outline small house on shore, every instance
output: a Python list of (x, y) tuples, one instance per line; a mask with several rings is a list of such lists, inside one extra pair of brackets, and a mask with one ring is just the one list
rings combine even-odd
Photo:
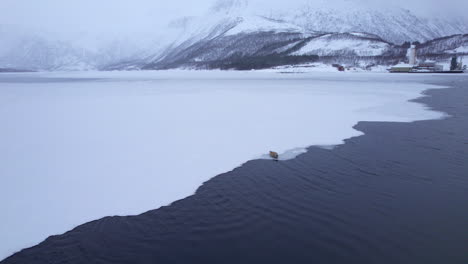
[(393, 73), (402, 73), (406, 72), (407, 73), (413, 70), (414, 65), (406, 64), (399, 64), (390, 68), (389, 71)]
[(414, 70), (412, 71), (417, 71), (422, 72), (426, 71), (427, 72), (439, 72), (444, 70), (442, 65), (439, 65), (434, 62), (424, 62), (420, 63), (412, 69)]

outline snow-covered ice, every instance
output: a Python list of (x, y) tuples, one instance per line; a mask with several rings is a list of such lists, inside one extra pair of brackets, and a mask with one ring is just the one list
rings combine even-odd
[(20, 249), (39, 243), (49, 236), (64, 232), (78, 225), (104, 216), (137, 214), (165, 205), (190, 195), (204, 182), (214, 176), (228, 171), (251, 159), (261, 158), (272, 149), (291, 158), (311, 145), (337, 145), (347, 138), (361, 134), (352, 128), (358, 121), (410, 121), (424, 119), (443, 118), (443, 114), (426, 109), (423, 105), (407, 101), (421, 95), (422, 91), (434, 86), (420, 84), (421, 76), (355, 73), (314, 73), (287, 75), (270, 72), (171, 71), (167, 72), (111, 72), (0, 74), (0, 208), (2, 223), (0, 227), (0, 260)]

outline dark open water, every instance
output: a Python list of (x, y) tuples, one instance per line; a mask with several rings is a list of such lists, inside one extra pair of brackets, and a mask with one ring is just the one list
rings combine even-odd
[(250, 161), (233, 171), (216, 177), (201, 186), (195, 195), (163, 208), (132, 217), (109, 217), (83, 225), (63, 235), (50, 238), (40, 245), (23, 251), (1, 262), (2, 264), (83, 263), (240, 263), (425, 263), (468, 264), (468, 77), (460, 76), (441, 79), (430, 77), (433, 84), (449, 84), (456, 88), (429, 91), (430, 98), (417, 99), (435, 109), (449, 113), (452, 117), (445, 120), (421, 121), (410, 123), (361, 122), (356, 127), (367, 135), (347, 140), (345, 145), (329, 150), (311, 147), (308, 152), (293, 160), (278, 162), (263, 160)]

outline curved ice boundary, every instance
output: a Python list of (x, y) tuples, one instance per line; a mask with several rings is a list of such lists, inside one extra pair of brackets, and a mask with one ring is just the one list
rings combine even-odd
[(26, 247), (39, 243), (48, 236), (65, 232), (80, 224), (109, 215), (132, 215), (163, 206), (192, 194), (202, 183), (219, 174), (229, 171), (250, 159), (262, 158), (270, 149), (284, 154), (282, 158), (293, 158), (311, 145), (330, 146), (341, 144), (344, 139), (360, 135), (353, 127), (358, 121), (395, 121), (399, 122), (443, 118), (445, 114), (428, 110), (424, 105), (408, 101), (421, 96), (424, 90), (437, 87), (419, 83), (423, 79), (418, 76), (375, 74), (320, 73), (289, 76), (262, 72), (200, 72), (171, 71), (167, 72), (115, 72), (6, 74), (0, 76), (0, 122), (5, 125), (0, 130), (0, 176), (0, 210), (2, 214), (0, 259)]

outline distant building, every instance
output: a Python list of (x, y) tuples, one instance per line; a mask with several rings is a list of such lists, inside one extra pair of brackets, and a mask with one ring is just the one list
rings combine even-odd
[(401, 64), (394, 66), (389, 69), (388, 70), (393, 73), (415, 73), (422, 72), (420, 73), (427, 72), (442, 72), (443, 70), (443, 66), (431, 61), (426, 62), (422, 62), (418, 64), (416, 55), (417, 53), (416, 49), (416, 45), (411, 45), (409, 49), (408, 50), (407, 55), (409, 62), (409, 64)]
[(413, 65), (405, 64), (399, 64), (394, 66), (389, 69), (388, 70), (393, 73), (406, 73), (410, 72), (413, 68), (414, 67)]
[(408, 51), (408, 57), (410, 66), (411, 65), (416, 65), (417, 61), (416, 54), (416, 47), (415, 45), (411, 45)]
[(414, 73), (435, 72), (443, 72), (443, 69), (444, 70), (442, 65), (439, 65), (434, 62), (422, 62), (416, 65), (405, 64), (401, 64), (394, 66), (389, 69), (388, 70), (393, 73)]
[(421, 62), (423, 63), (419, 63), (417, 66), (413, 67), (412, 71), (417, 72), (439, 72), (443, 71), (443, 66), (441, 65), (439, 65), (434, 62)]
[(459, 70), (466, 70), (466, 65), (463, 65), (463, 55), (462, 57), (461, 55), (460, 60), (458, 67)]

